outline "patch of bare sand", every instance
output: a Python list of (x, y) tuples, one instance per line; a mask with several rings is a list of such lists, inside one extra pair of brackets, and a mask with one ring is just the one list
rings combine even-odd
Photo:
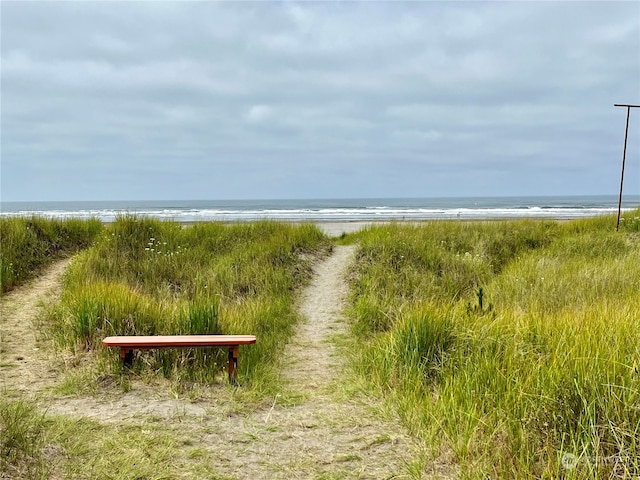
[[(124, 393), (115, 385), (102, 386), (98, 395), (82, 397), (45, 397), (41, 402), (49, 413), (91, 418), (104, 423), (137, 423), (160, 424), (186, 438), (191, 446), (206, 449), (218, 474), (238, 479), (385, 478), (451, 478), (449, 466), (432, 464), (422, 471), (413, 461), (420, 456), (420, 446), (406, 434), (397, 422), (378, 414), (379, 404), (367, 398), (337, 398), (335, 390), (347, 368), (332, 340), (332, 336), (346, 333), (347, 326), (342, 316), (347, 288), (344, 274), (354, 252), (354, 247), (337, 247), (332, 254), (316, 266), (313, 282), (303, 293), (300, 308), (306, 319), (285, 352), (286, 375), (290, 382), (289, 388), (302, 399), (296, 404), (278, 404), (279, 397), (249, 412), (233, 410), (233, 389), (222, 385), (205, 401), (193, 402), (165, 394), (166, 389), (135, 382), (131, 391)], [(49, 366), (47, 357), (53, 350), (40, 347), (32, 324), (39, 301), (53, 298), (58, 291), (61, 275), (68, 262), (56, 265), (29, 286), (20, 289), (3, 300), (2, 345), (12, 364), (11, 368), (2, 368), (4, 387), (37, 397), (38, 390), (60, 381), (60, 370)]]
[(54, 359), (46, 348), (35, 327), (36, 318), (42, 303), (52, 301), (59, 295), (62, 276), (72, 259), (65, 259), (54, 264), (47, 269), (36, 279), (2, 296), (0, 300), (0, 388), (16, 391), (22, 394), (32, 394), (45, 386), (53, 384), (58, 376), (61, 359)]

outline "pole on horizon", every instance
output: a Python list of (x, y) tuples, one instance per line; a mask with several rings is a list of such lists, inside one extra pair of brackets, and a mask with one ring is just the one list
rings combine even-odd
[(626, 158), (626, 154), (628, 134), (629, 123), (630, 113), (631, 108), (640, 108), (640, 105), (622, 104), (614, 104), (615, 107), (626, 107), (627, 109), (626, 125), (625, 132), (622, 165), (621, 177), (619, 197), (618, 212), (617, 218), (616, 231), (619, 231), (619, 227), (621, 215), (622, 194), (623, 190), (624, 174)]

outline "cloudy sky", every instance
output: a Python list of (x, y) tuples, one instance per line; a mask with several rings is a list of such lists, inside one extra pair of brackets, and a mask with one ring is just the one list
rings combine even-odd
[[(640, 2), (300, 2), (1, 2), (1, 200), (46, 200), (233, 199), (618, 194), (626, 112), (613, 103), (640, 103)], [(640, 194), (640, 108), (632, 111), (624, 193)]]

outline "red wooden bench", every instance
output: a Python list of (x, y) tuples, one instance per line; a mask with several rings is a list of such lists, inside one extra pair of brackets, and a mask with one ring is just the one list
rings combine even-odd
[(235, 384), (237, 379), (237, 368), (239, 345), (256, 344), (256, 337), (252, 335), (172, 335), (164, 336), (115, 336), (107, 337), (101, 342), (108, 347), (120, 347), (120, 356), (126, 366), (131, 366), (133, 359), (133, 349), (140, 349), (207, 347), (225, 347), (229, 349), (228, 362), (228, 373), (230, 383)]

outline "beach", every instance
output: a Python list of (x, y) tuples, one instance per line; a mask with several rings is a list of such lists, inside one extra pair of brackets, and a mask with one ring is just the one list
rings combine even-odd
[[(331, 237), (335, 237), (351, 233), (356, 232), (372, 224), (374, 222), (368, 222), (354, 221), (352, 222), (315, 222), (316, 225), (327, 235)], [(375, 222), (378, 223), (387, 223), (385, 222)]]

